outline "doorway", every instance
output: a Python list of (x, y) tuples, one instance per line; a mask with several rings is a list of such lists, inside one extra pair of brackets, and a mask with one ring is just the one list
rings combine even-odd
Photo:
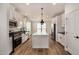
[(54, 24), (54, 33), (53, 31), (54, 35), (54, 39), (52, 40), (56, 41), (56, 24)]

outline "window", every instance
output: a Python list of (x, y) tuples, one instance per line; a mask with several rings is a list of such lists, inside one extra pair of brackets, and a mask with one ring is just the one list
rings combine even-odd
[(37, 32), (42, 32), (46, 33), (46, 24), (45, 22), (42, 26), (41, 23), (37, 23)]
[(27, 21), (26, 26), (27, 31), (31, 31), (31, 22), (28, 22)]

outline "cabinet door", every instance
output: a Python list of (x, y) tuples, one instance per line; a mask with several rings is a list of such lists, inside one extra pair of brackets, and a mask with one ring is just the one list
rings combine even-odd
[(10, 53), (12, 50), (12, 37), (9, 37), (10, 49)]
[(40, 48), (40, 43), (41, 45), (40, 39), (41, 41), (41, 35), (33, 35), (32, 38), (32, 48)]
[(67, 34), (67, 39), (66, 39), (68, 43), (67, 46), (68, 44), (68, 49), (70, 53), (71, 51), (71, 54), (79, 54), (79, 45), (78, 47), (79, 41), (79, 25), (78, 27), (79, 23), (79, 10), (77, 10), (69, 14), (68, 19), (67, 21), (66, 19), (67, 25), (67, 32), (66, 36)]
[(58, 37), (56, 41), (60, 43), (60, 34), (57, 34)]
[(10, 6), (9, 13), (9, 19), (12, 20), (13, 20), (14, 16), (14, 7)]
[(41, 48), (48, 48), (49, 44), (48, 45), (49, 40), (48, 42), (48, 36), (46, 35), (41, 35), (41, 39), (40, 42)]
[(24, 43), (25, 39), (24, 34), (22, 34), (22, 43)]
[(61, 27), (65, 27), (65, 16), (66, 15), (62, 14), (62, 18), (61, 21), (62, 19), (62, 23)]
[(60, 43), (64, 46), (65, 45), (64, 42), (65, 42), (64, 35), (62, 33), (60, 36)]
[(24, 34), (22, 34), (22, 43), (23, 43), (28, 39), (28, 35)]

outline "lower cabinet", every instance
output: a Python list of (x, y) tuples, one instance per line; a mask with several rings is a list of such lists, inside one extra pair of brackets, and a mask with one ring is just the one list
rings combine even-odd
[(9, 51), (12, 52), (12, 37), (9, 37), (10, 49)]
[(58, 42), (64, 46), (65, 46), (65, 35), (61, 34), (58, 34), (57, 42)]
[(23, 43), (29, 38), (28, 35), (29, 34), (22, 34), (22, 43)]
[(41, 47), (42, 48), (49, 48), (49, 39), (47, 35), (41, 35), (41, 41), (40, 39), (41, 45), (40, 43)]
[(48, 38), (49, 40), (48, 35), (32, 35), (32, 48), (49, 48), (49, 41)]

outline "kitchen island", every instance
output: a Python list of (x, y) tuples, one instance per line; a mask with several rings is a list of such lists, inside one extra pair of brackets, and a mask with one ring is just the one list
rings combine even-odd
[(48, 33), (44, 33), (40, 32), (41, 33), (37, 32), (33, 34), (32, 37), (32, 48), (49, 48), (49, 39), (48, 41), (49, 37), (48, 39)]

